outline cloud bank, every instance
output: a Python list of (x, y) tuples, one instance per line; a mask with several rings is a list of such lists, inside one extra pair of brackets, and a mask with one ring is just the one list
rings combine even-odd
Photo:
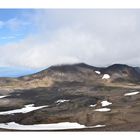
[[(73, 63), (84, 62), (96, 66), (105, 66), (110, 65), (116, 63), (123, 63), (135, 66), (140, 66), (140, 54), (139, 56), (140, 48), (140, 10), (74, 10), (36, 10), (35, 15), (30, 15), (29, 20), (33, 27), (37, 30), (36, 34), (31, 34), (27, 36), (23, 39), (17, 42), (11, 44), (7, 44), (0, 47), (0, 66), (19, 66), (31, 68), (37, 69), (35, 68), (47, 67), (58, 64)], [(0, 27), (3, 26), (0, 21)]]

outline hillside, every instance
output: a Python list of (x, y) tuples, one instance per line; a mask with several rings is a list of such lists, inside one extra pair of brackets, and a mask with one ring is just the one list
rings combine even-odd
[[(79, 131), (102, 131), (107, 130), (105, 131), (125, 130), (129, 131), (136, 130), (140, 131), (140, 121), (139, 117), (140, 113), (140, 84), (139, 86), (140, 78), (140, 74), (138, 68), (120, 64), (115, 64), (108, 67), (96, 67), (88, 65), (83, 63), (78, 63), (80, 64), (51, 66), (49, 68), (31, 75), (24, 76), (17, 78), (0, 78), (0, 128), (7, 131), (10, 130), (40, 130), (38, 129), (45, 130), (63, 130), (70, 131), (68, 130)], [(137, 124), (136, 129), (134, 126)]]
[(100, 85), (111, 85), (115, 86), (117, 85), (124, 86), (122, 85), (128, 86), (132, 85), (139, 86), (140, 78), (140, 73), (138, 72), (138, 68), (132, 67), (127, 65), (117, 64), (112, 65), (108, 67), (96, 67), (88, 65), (83, 63), (79, 63), (79, 64), (68, 65), (64, 65), (52, 66), (47, 69), (41, 71), (34, 74), (29, 75), (20, 77), (18, 78), (0, 78), (0, 85), (1, 87), (14, 88), (22, 88), (26, 89), (40, 87), (48, 87), (54, 85), (52, 84), (67, 82), (78, 82), (87, 84)]

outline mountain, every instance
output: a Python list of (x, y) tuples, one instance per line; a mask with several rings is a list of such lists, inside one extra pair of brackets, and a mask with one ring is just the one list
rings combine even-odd
[(137, 72), (140, 73), (140, 67), (134, 67)]
[[(140, 82), (140, 74), (137, 68), (126, 65), (120, 64), (116, 64), (106, 67), (96, 67), (88, 65), (84, 63), (77, 63), (79, 64), (66, 65), (62, 65), (52, 66), (47, 69), (44, 70), (34, 74), (21, 77), (17, 78), (21, 80), (26, 80), (31, 81), (36, 79), (45, 80), (59, 81), (60, 82), (69, 81), (88, 82), (97, 83), (101, 83), (106, 82), (102, 80), (105, 79), (109, 82), (108, 83), (124, 82), (129, 83), (136, 83)], [(109, 75), (109, 78), (103, 78), (104, 74)]]
[[(19, 128), (26, 129), (30, 125), (28, 129), (35, 128), (33, 129), (38, 130), (42, 127), (37, 128), (38, 125), (59, 125), (59, 129), (61, 123), (66, 124), (64, 129), (75, 131), (79, 130), (82, 131), (114, 131), (118, 130), (129, 131), (135, 130), (140, 131), (140, 118), (139, 120), (140, 112), (140, 76), (139, 67), (132, 67), (127, 65), (121, 64), (116, 64), (106, 67), (96, 67), (88, 65), (83, 63), (77, 64), (52, 66), (39, 72), (32, 74), (15, 78), (0, 78), (0, 130), (22, 130)], [(82, 126), (82, 128), (74, 128), (68, 129), (68, 124), (72, 124)], [(43, 127), (45, 130), (50, 130), (50, 127), (46, 126), (46, 129)], [(53, 129), (57, 130), (54, 126), (53, 128)]]
[(0, 78), (0, 86), (5, 86), (17, 88), (27, 88), (44, 87), (48, 87), (55, 83), (74, 82), (78, 82), (88, 84), (99, 85), (106, 84), (104, 85), (114, 84), (119, 83), (117, 84), (123, 83), (128, 85), (129, 84), (139, 84), (140, 80), (140, 74), (138, 70), (140, 68), (133, 67), (126, 65), (120, 64), (116, 64), (106, 67), (96, 67), (88, 65), (84, 63), (77, 63), (79, 64), (63, 65), (52, 66), (48, 68), (37, 73), (19, 77), (17, 78)]
[(101, 70), (103, 73), (109, 73), (107, 74), (111, 75), (111, 81), (114, 82), (133, 82), (131, 83), (136, 82), (140, 82), (140, 74), (136, 68), (135, 67), (127, 66), (129, 65), (119, 64), (116, 64), (112, 65), (108, 67)]

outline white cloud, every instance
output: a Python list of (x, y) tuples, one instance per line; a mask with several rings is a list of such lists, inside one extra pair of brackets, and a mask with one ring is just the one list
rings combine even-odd
[(140, 58), (139, 54), (140, 50), (140, 42), (139, 38), (140, 34), (140, 30), (139, 23), (140, 25), (140, 20), (139, 10), (65, 10), (43, 10), (41, 11), (37, 11), (34, 15), (30, 20), (35, 27), (39, 30), (39, 33), (35, 35), (31, 35), (27, 37), (21, 41), (14, 44), (9, 44), (0, 48), (0, 65), (2, 65), (32, 67), (32, 68), (47, 67), (51, 65), (66, 63), (71, 63), (84, 62), (92, 65), (99, 66), (109, 65), (115, 63), (124, 63), (132, 65), (140, 65)]
[(6, 28), (12, 30), (17, 30), (22, 27), (30, 24), (30, 22), (24, 21), (20, 19), (16, 18), (11, 18), (11, 19), (4, 21), (0, 21), (0, 28)]
[(19, 19), (17, 18), (13, 18), (9, 19), (9, 20), (5, 22), (5, 26), (12, 30), (16, 30), (23, 26), (29, 25), (30, 23)]
[(4, 24), (4, 22), (2, 21), (0, 21), (0, 28), (2, 28)]

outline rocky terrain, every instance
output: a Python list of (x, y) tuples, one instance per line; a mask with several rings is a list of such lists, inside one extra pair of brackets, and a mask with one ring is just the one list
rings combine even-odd
[(140, 131), (140, 93), (140, 69), (137, 67), (133, 67), (125, 65), (119, 64), (115, 64), (108, 67), (104, 67), (100, 68), (91, 66), (83, 63), (68, 65), (63, 65), (53, 66), (47, 69), (37, 73), (17, 78), (0, 78), (0, 131), (27, 131), (38, 130), (57, 131), (124, 131)]

